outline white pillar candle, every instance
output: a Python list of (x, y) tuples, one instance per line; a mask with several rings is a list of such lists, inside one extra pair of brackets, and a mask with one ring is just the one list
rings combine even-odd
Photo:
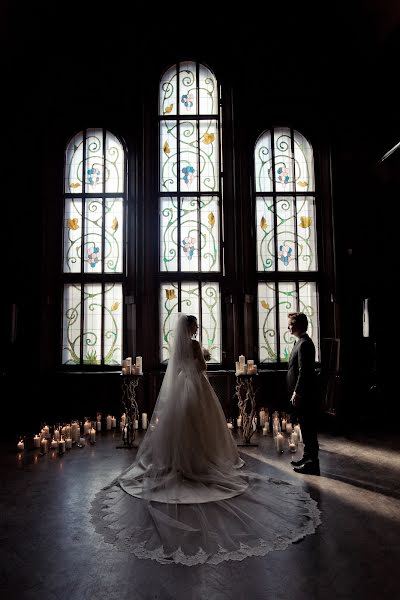
[(65, 446), (66, 450), (68, 450), (72, 449), (72, 438), (68, 437), (65, 440)]
[(91, 425), (91, 421), (87, 420), (84, 423), (84, 435), (88, 435), (90, 433)]
[(66, 425), (65, 430), (66, 430), (65, 433), (65, 437), (68, 438), (71, 436), (71, 427), (70, 425)]
[(286, 425), (286, 430), (287, 434), (291, 434), (293, 430), (292, 424), (291, 422), (287, 422)]
[(80, 437), (79, 441), (79, 445), (83, 447), (86, 446), (86, 438), (84, 437)]
[(114, 415), (112, 418), (111, 424), (112, 428), (116, 428), (116, 419)]
[(294, 431), (291, 435), (291, 440), (296, 446), (297, 447), (299, 440), (297, 432)]
[(303, 440), (302, 437), (300, 425), (299, 426), (298, 424), (294, 426), (294, 432), (296, 432), (298, 436), (298, 440), (301, 444)]
[(142, 357), (140, 356), (136, 356), (135, 363), (135, 365), (138, 369), (139, 367), (139, 374), (142, 374), (143, 372), (142, 361)]
[(35, 435), (33, 439), (34, 447), (35, 448), (40, 448), (40, 443), (41, 439), (39, 435)]
[(148, 420), (147, 413), (142, 413), (142, 429), (146, 430), (148, 425)]
[(59, 454), (64, 454), (66, 447), (65, 439), (61, 438), (58, 445)]
[(106, 420), (106, 430), (111, 430), (112, 424), (112, 419), (111, 415), (107, 415)]
[(262, 408), (259, 412), (260, 426), (263, 427), (265, 426), (266, 414), (265, 410)]
[(228, 429), (232, 430), (233, 428), (233, 424), (231, 422), (227, 422), (227, 425)]
[(264, 436), (266, 436), (268, 432), (268, 429), (264, 426), (262, 430), (263, 437)]
[(61, 440), (60, 439), (60, 433), (59, 429), (55, 429), (54, 431), (54, 435), (53, 438), (57, 441)]
[(90, 443), (95, 443), (96, 439), (96, 430), (92, 427), (92, 428), (90, 432)]
[(96, 428), (97, 426), (97, 431), (100, 432), (101, 430), (101, 421), (98, 420), (97, 423)]
[(276, 449), (278, 453), (282, 453), (284, 449), (284, 439), (282, 433), (278, 432), (277, 436), (276, 437)]
[(138, 429), (138, 425), (139, 427), (138, 423), (139, 423), (137, 418), (136, 420), (135, 418), (134, 423), (134, 428), (137, 429)]
[(240, 355), (239, 358), (239, 362), (241, 369), (245, 364), (245, 357), (244, 355)]
[(47, 439), (43, 438), (42, 437), (41, 444), (41, 452), (44, 454), (48, 452), (48, 443)]
[(46, 424), (43, 429), (44, 429), (44, 431), (46, 439), (50, 438), (49, 437), (49, 428)]
[(282, 421), (282, 431), (286, 431), (286, 423), (287, 425), (286, 419), (283, 418)]
[(58, 447), (58, 441), (53, 438), (52, 442), (51, 440), (50, 448), (53, 449), (57, 449)]
[(65, 440), (66, 434), (66, 426), (63, 426), (61, 429), (61, 434), (64, 438)]
[(240, 415), (237, 420), (237, 425), (239, 429), (242, 425), (242, 418)]
[(17, 447), (18, 451), (20, 451), (24, 450), (24, 444), (23, 440), (21, 440), (17, 443)]
[(240, 362), (238, 361), (236, 361), (235, 366), (235, 371), (237, 375), (240, 371)]
[(291, 453), (295, 453), (296, 451), (296, 444), (294, 442), (290, 441), (289, 444), (289, 450)]

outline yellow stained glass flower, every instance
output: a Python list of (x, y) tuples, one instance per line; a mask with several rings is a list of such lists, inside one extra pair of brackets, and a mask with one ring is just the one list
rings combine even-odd
[(261, 305), (264, 309), (269, 310), (270, 307), (268, 303), (264, 300), (262, 300), (261, 303)]
[(206, 145), (213, 143), (215, 139), (215, 134), (213, 133), (205, 133), (203, 137), (203, 143), (208, 144)]
[(114, 303), (111, 307), (111, 311), (116, 311), (118, 308), (120, 304), (119, 302), (114, 302)]
[(312, 217), (308, 216), (309, 217), (303, 216), (301, 216), (300, 219), (300, 226), (305, 229), (306, 228), (310, 227), (312, 223)]
[(170, 151), (170, 147), (167, 141), (164, 143), (163, 150), (166, 155), (168, 155), (169, 154), (171, 150)]
[(73, 230), (77, 230), (79, 227), (78, 222), (78, 218), (71, 218), (73, 219), (68, 218), (67, 221), (67, 225), (69, 229)]
[(260, 227), (264, 230), (262, 231), (266, 231), (266, 230), (268, 226), (267, 222), (264, 216), (261, 218), (260, 225)]
[(176, 294), (174, 289), (166, 289), (166, 299), (169, 300), (176, 299)]
[(170, 113), (172, 111), (173, 107), (173, 103), (171, 104), (165, 108), (164, 114), (165, 113)]
[(208, 216), (208, 221), (212, 229), (213, 225), (214, 227), (215, 221), (215, 217), (213, 213), (214, 212), (210, 212)]
[(119, 226), (119, 225), (118, 221), (116, 217), (115, 216), (112, 222), (112, 229), (116, 232)]
[(70, 183), (69, 186), (71, 189), (75, 189), (81, 186), (81, 184), (79, 183)]
[(306, 187), (308, 186), (308, 182), (304, 181), (298, 181), (297, 184), (298, 185), (302, 187)]

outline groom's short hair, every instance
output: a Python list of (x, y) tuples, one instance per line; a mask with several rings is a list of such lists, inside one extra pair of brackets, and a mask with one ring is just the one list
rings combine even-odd
[(297, 325), (297, 326), (300, 330), (304, 332), (307, 331), (308, 325), (308, 320), (307, 315), (301, 312), (294, 312), (288, 314), (288, 318), (290, 319), (292, 325)]

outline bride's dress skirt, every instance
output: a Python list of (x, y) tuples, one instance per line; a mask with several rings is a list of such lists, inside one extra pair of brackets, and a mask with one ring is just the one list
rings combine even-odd
[(294, 485), (243, 470), (244, 462), (239, 456), (219, 401), (205, 373), (182, 373), (163, 387), (148, 429), (133, 464), (107, 487), (99, 492), (92, 503), (91, 516), (96, 529), (109, 542), (139, 558), (150, 558), (162, 563), (174, 562), (189, 565), (202, 563), (217, 564), (226, 560), (241, 560), (250, 556), (262, 556), (273, 550), (282, 550), (292, 543), (314, 532), (320, 521), (320, 513), (315, 502), (310, 495)]

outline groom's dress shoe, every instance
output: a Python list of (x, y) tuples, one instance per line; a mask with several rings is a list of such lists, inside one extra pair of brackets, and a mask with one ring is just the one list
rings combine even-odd
[(296, 467), (295, 466), (293, 470), (297, 473), (303, 474), (320, 475), (320, 470), (319, 461), (314, 461), (308, 460), (308, 461), (301, 465), (301, 466)]
[(295, 467), (298, 467), (304, 464), (308, 459), (304, 457), (297, 461), (293, 460), (291, 461), (291, 465)]

